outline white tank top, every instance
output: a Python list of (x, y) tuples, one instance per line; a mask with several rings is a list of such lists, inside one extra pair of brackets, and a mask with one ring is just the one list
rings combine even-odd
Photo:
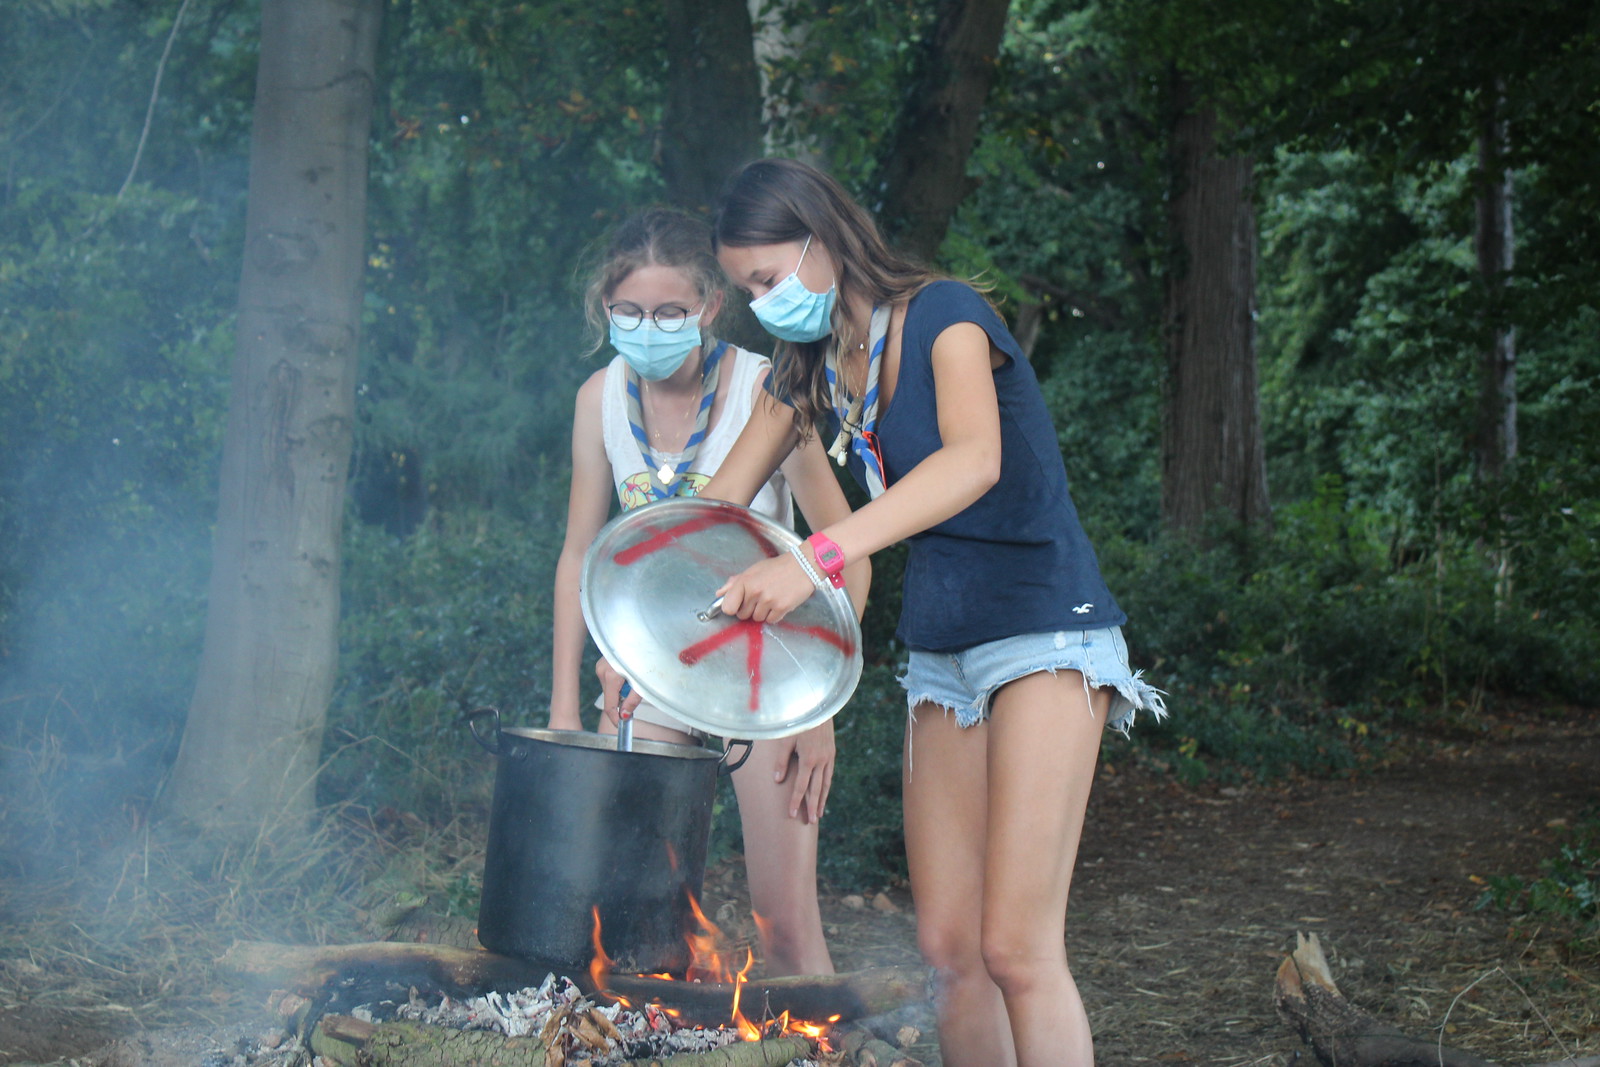
[[(702, 442), (689, 471), (678, 484), (676, 495), (693, 496), (703, 487), (727, 455), (752, 412), (752, 394), (771, 368), (769, 359), (730, 345), (724, 356), (720, 374), (731, 375), (721, 411)], [(616, 491), (625, 511), (651, 501), (650, 476), (630, 427), (627, 408), (625, 360), (619, 354), (607, 367), (603, 384), (602, 405), (603, 437)], [(782, 473), (776, 471), (752, 501), (751, 508), (792, 529), (794, 524), (793, 500)], [(656, 453), (657, 462), (677, 463), (682, 457), (681, 453)]]

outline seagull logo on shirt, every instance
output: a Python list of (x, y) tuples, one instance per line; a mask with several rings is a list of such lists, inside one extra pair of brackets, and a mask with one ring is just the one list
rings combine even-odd
[(1074, 614), (1083, 615), (1087, 614), (1092, 610), (1094, 606), (1092, 602), (1087, 602), (1071, 609)]

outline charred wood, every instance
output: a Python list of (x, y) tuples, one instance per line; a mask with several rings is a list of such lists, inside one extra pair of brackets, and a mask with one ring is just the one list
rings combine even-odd
[(493, 989), (515, 989), (539, 984), (551, 969), (533, 962), (486, 952), (422, 943), (371, 942), (330, 946), (295, 946), (264, 942), (236, 941), (218, 961), (220, 968), (266, 985), (312, 996), (341, 981), (379, 989), (389, 982), (443, 991), (454, 996), (476, 995)]
[[(440, 991), (456, 997), (539, 985), (551, 968), (522, 959), (428, 943), (371, 942), (330, 946), (302, 946), (236, 941), (218, 962), (223, 969), (270, 986), (312, 997), (338, 982), (377, 989), (389, 983)], [(846, 974), (758, 979), (741, 985), (685, 982), (616, 974), (607, 979), (608, 990), (636, 1002), (657, 1001), (680, 1010), (694, 1023), (719, 1024), (731, 1017), (736, 990), (746, 1016), (789, 1014), (794, 1018), (821, 1020), (836, 1016), (845, 1021), (889, 1011), (925, 996), (925, 975), (919, 967), (871, 968)]]
[(806, 975), (752, 980), (740, 985), (676, 981), (641, 976), (614, 974), (607, 977), (607, 991), (636, 1003), (656, 1001), (681, 1011), (688, 1022), (714, 1025), (731, 1017), (736, 991), (741, 1011), (752, 1020), (767, 1015), (775, 1017), (786, 1011), (794, 1018), (821, 1021), (837, 1016), (841, 1022), (888, 1012), (925, 996), (926, 976), (922, 969), (911, 967), (872, 968), (837, 975)]

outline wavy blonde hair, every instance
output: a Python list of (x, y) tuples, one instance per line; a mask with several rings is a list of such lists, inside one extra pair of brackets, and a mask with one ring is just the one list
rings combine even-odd
[[(675, 208), (654, 207), (633, 215), (616, 226), (600, 243), (597, 261), (588, 269), (583, 304), (592, 342), (584, 355), (592, 355), (603, 347), (608, 336), (608, 315), (606, 304), (616, 287), (635, 271), (646, 266), (662, 266), (680, 271), (689, 279), (704, 303), (727, 290), (727, 280), (713, 253), (711, 228), (700, 218)], [(702, 344), (710, 344), (713, 339), (702, 330)]]

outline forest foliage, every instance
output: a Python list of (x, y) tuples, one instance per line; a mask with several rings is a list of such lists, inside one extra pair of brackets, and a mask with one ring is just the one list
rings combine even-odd
[[(1411, 731), (1471, 729), (1485, 709), (1600, 704), (1600, 306), (1600, 12), (1584, 2), (1417, 2), (1251, 0), (1225, 9), (1187, 0), (1014, 0), (963, 203), (938, 258), (944, 270), (985, 278), (1008, 317), (1039, 316), (1032, 356), (1054, 413), (1075, 496), (1124, 608), (1136, 664), (1169, 693), (1170, 723), (1108, 742), (1105, 759), (1154, 761), (1189, 779), (1342, 771), (1386, 758)], [(493, 703), (514, 721), (542, 724), (547, 697), (550, 582), (564, 515), (571, 397), (589, 370), (576, 280), (593, 241), (626, 212), (662, 199), (663, 18), (659, 6), (592, 0), (387, 4), (371, 152), (368, 277), (347, 540), (342, 678), (329, 721), (324, 798), (424, 814), (486, 802), (488, 768), (457, 722), (461, 711)], [(0, 764), (21, 766), (58, 750), (81, 802), (151, 793), (174, 752), (195, 676), (241, 244), (257, 11), (234, 0), (25, 0), (0, 11)], [(1273, 522), (1207, 531), (1206, 546), (1160, 526), (1161, 282), (1175, 264), (1164, 216), (1172, 78), (1198, 83), (1259, 166), (1257, 343)], [(869, 0), (838, 6), (771, 0), (764, 9), (792, 32), (765, 68), (770, 147), (818, 152), (868, 205), (932, 0)], [(867, 621), (871, 658), (861, 692), (838, 720), (841, 764), (824, 852), (841, 882), (879, 881), (899, 862), (895, 800), (900, 722), (892, 581), (881, 582)], [(1517, 262), (1504, 291), (1486, 289), (1473, 259), (1474, 135), (1491, 96), (1510, 118)], [(1493, 325), (1516, 327), (1520, 450), (1508, 479), (1478, 478), (1473, 453), (1478, 348)]]

